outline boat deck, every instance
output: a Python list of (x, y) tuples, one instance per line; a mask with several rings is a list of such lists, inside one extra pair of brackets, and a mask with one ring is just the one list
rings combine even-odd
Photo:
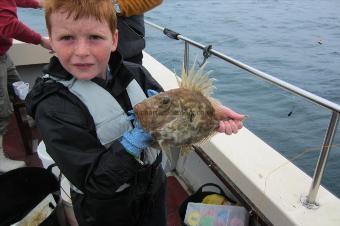
[[(42, 167), (42, 163), (35, 151), (30, 155), (26, 154), (23, 142), (17, 122), (14, 113), (8, 126), (8, 130), (4, 137), (3, 143), (5, 152), (10, 159), (20, 160), (24, 160), (27, 166), (32, 167)], [(167, 176), (167, 195), (166, 199), (167, 209), (167, 220), (168, 218), (167, 226), (178, 226), (182, 225), (180, 218), (178, 214), (178, 209), (180, 205), (188, 195), (186, 191), (181, 185), (175, 176)], [(34, 127), (32, 130), (32, 138), (35, 140), (32, 142), (37, 144), (40, 139), (38, 133)], [(33, 150), (36, 148), (34, 144), (33, 146)]]

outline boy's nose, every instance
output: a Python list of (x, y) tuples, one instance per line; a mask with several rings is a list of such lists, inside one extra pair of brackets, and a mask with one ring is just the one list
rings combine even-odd
[(89, 55), (89, 47), (86, 41), (87, 40), (80, 40), (76, 42), (74, 48), (74, 53), (78, 56), (85, 56)]

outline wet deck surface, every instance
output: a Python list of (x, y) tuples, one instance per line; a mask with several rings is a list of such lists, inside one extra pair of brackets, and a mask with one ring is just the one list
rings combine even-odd
[[(4, 136), (3, 143), (5, 152), (10, 159), (20, 160), (24, 160), (27, 166), (36, 167), (42, 167), (41, 161), (34, 150), (32, 155), (27, 155), (25, 151), (23, 143), (15, 117), (13, 115), (7, 132)], [(167, 226), (182, 226), (180, 218), (178, 214), (178, 209), (180, 205), (185, 199), (188, 195), (178, 181), (175, 176), (169, 176), (167, 179), (167, 196), (166, 200), (168, 221)], [(38, 134), (36, 129), (32, 129), (32, 138), (38, 142), (39, 138)]]

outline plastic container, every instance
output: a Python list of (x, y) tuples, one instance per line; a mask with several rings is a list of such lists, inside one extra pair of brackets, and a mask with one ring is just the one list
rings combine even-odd
[(191, 226), (247, 226), (249, 221), (249, 214), (244, 207), (228, 205), (215, 205), (189, 202), (188, 204), (186, 213), (184, 221), (186, 225)]
[(22, 81), (17, 81), (12, 84), (15, 94), (20, 98), (18, 99), (25, 100), (26, 97), (28, 93), (29, 89), (29, 83), (26, 83)]

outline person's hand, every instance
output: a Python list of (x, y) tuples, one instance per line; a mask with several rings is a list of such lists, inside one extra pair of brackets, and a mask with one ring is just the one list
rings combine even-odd
[(44, 0), (37, 0), (38, 4), (39, 7), (42, 8), (44, 7)]
[(147, 96), (150, 97), (158, 94), (159, 92), (156, 91), (152, 89), (147, 89)]
[(127, 119), (128, 120), (132, 122), (134, 127), (142, 128), (137, 118), (136, 119), (136, 115), (134, 111), (133, 110), (129, 110), (127, 113), (128, 116)]
[(216, 117), (220, 120), (219, 125), (217, 131), (221, 133), (225, 133), (229, 135), (237, 133), (243, 126), (242, 120), (243, 121), (246, 117), (246, 116), (235, 112), (229, 108), (225, 107), (226, 106), (214, 104), (215, 111)]
[(152, 136), (148, 133), (143, 130), (140, 126), (138, 126), (131, 130), (124, 133), (122, 137), (121, 143), (127, 151), (128, 152), (134, 156), (137, 157), (141, 156), (140, 155), (142, 150), (150, 146), (150, 145), (153, 140)]
[(51, 50), (50, 53), (53, 53), (52, 46), (51, 48), (50, 40), (46, 38), (42, 37), (40, 44), (41, 46), (49, 50)]
[(122, 137), (121, 143), (127, 151), (131, 154), (136, 157), (139, 157), (142, 150), (148, 147), (153, 140), (152, 136), (143, 129), (137, 119), (132, 109), (128, 113), (128, 120), (134, 121), (133, 122), (133, 124), (135, 128), (131, 130), (124, 133)]

